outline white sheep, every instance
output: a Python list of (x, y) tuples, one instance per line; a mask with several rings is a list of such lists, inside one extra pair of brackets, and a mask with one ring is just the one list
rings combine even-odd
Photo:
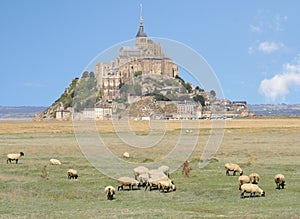
[(169, 174), (170, 170), (169, 166), (163, 165), (164, 166), (160, 166), (158, 169), (162, 171), (165, 175), (169, 177)]
[(77, 179), (78, 177), (78, 175), (77, 170), (73, 169), (69, 169), (67, 172), (68, 179)]
[(114, 187), (110, 185), (111, 186), (106, 186), (104, 190), (106, 195), (107, 195), (107, 199), (109, 200), (113, 200), (113, 197), (115, 193), (115, 188)]
[(118, 192), (120, 189), (120, 187), (123, 191), (123, 186), (129, 186), (129, 190), (132, 190), (134, 186), (137, 186), (139, 189), (140, 185), (140, 182), (135, 179), (128, 177), (120, 177), (118, 180)]
[(276, 174), (274, 178), (274, 180), (276, 184), (276, 189), (280, 189), (280, 186), (283, 190), (284, 189), (285, 183), (285, 176), (282, 174)]
[(250, 177), (246, 175), (241, 175), (243, 176), (239, 176), (238, 181), (239, 186), (239, 190), (241, 190), (241, 187), (243, 184), (250, 183)]
[(146, 191), (149, 187), (150, 192), (153, 188), (158, 188), (159, 180), (160, 182), (161, 178), (152, 178), (154, 177), (150, 178), (149, 179), (146, 185), (145, 189)]
[(260, 178), (259, 174), (255, 173), (251, 173), (249, 176), (250, 178), (250, 182), (253, 184), (258, 184), (258, 183), (260, 179)]
[(50, 164), (53, 165), (61, 165), (61, 162), (57, 159), (50, 159)]
[(20, 154), (16, 154), (12, 153), (7, 155), (7, 165), (8, 163), (9, 162), (14, 161), (14, 159), (17, 165), (19, 158), (20, 160), (20, 157), (24, 156), (24, 153), (22, 152), (18, 153)]
[(123, 155), (124, 158), (129, 158), (130, 156), (128, 152), (124, 152)]
[(139, 166), (133, 169), (133, 170), (135, 178), (136, 179), (137, 179), (139, 175), (144, 174), (148, 174), (149, 170), (149, 169), (143, 166)]
[(149, 174), (147, 173), (142, 173), (144, 174), (140, 174), (137, 178), (137, 179), (140, 183), (142, 186), (146, 186), (149, 179)]
[(173, 182), (172, 180), (168, 179), (166, 180), (160, 180), (158, 183), (158, 189), (159, 191), (168, 192), (171, 190), (172, 191), (176, 191), (176, 187)]
[(253, 197), (251, 196), (256, 194), (254, 193), (257, 193), (261, 195), (263, 197), (265, 196), (265, 192), (255, 184), (247, 183), (241, 186), (241, 192), (242, 190), (241, 197), (242, 198), (244, 198), (244, 193), (247, 192), (245, 193), (250, 193), (250, 197)]
[(148, 173), (150, 177), (151, 178), (168, 178), (168, 177), (162, 170), (158, 169), (151, 169), (151, 171), (150, 169)]
[(152, 173), (154, 172), (150, 171), (151, 172), (152, 172), (151, 176), (148, 181), (146, 185), (145, 191), (146, 190), (149, 188), (150, 192), (153, 188), (158, 188), (159, 184), (160, 181), (169, 180), (169, 179), (166, 175), (161, 173), (162, 172), (158, 172), (158, 174), (156, 175)]
[(237, 172), (239, 172), (241, 176), (242, 174), (243, 176), (243, 171), (239, 166), (238, 164), (232, 163), (226, 163), (225, 165), (226, 173), (227, 177), (229, 175), (229, 171), (233, 171), (233, 175), (237, 174), (235, 173)]

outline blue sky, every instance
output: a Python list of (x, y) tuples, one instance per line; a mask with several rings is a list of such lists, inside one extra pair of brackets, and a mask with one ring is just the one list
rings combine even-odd
[(231, 1), (157, 1), (134, 1), (106, 1), (90, 0), (86, 1), (72, 0), (48, 0), (43, 1), (33, 0), (0, 0), (0, 59), (1, 67), (0, 106), (19, 106), (24, 105), (49, 106), (61, 95), (70, 82), (72, 78), (81, 76), (82, 72), (93, 58), (106, 49), (123, 41), (133, 39), (138, 31), (139, 21), (139, 5), (143, 4), (143, 15), (145, 30), (149, 37), (161, 37), (177, 41), (187, 45), (201, 55), (214, 71), (221, 84), (225, 98), (232, 100), (245, 100), (249, 103), (300, 103), (300, 42), (299, 16), (300, 2), (296, 0), (278, 1), (265, 0)]

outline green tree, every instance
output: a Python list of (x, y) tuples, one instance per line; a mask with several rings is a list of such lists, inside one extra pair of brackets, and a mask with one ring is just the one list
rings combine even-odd
[(196, 94), (193, 98), (194, 101), (197, 102), (199, 102), (203, 107), (205, 104), (205, 99), (202, 95)]

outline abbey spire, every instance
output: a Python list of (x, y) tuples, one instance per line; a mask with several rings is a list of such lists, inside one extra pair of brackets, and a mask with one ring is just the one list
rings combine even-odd
[(142, 14), (142, 4), (140, 4), (140, 23), (139, 30), (136, 36), (137, 37), (147, 37), (147, 35), (144, 31), (144, 28)]

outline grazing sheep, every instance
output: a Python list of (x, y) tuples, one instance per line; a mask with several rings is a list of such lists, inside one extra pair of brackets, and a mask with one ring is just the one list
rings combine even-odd
[(169, 174), (170, 170), (169, 166), (163, 165), (164, 166), (160, 166), (158, 169), (162, 171), (165, 175), (169, 177)]
[(243, 176), (243, 171), (239, 166), (238, 164), (230, 163), (226, 163), (225, 166), (226, 171), (226, 175), (229, 176), (229, 171), (233, 171), (233, 175), (235, 176), (236, 172), (239, 172), (241, 176), (242, 174)]
[(158, 177), (159, 178), (149, 178), (149, 179), (146, 185), (145, 189), (146, 191), (149, 187), (150, 192), (153, 188), (156, 188), (157, 190), (159, 183), (159, 181), (162, 179)]
[(123, 186), (129, 186), (129, 190), (132, 190), (134, 186), (137, 186), (139, 189), (140, 185), (140, 182), (135, 179), (128, 177), (120, 177), (118, 180), (118, 192), (120, 188), (123, 190)]
[(149, 170), (149, 169), (143, 166), (139, 166), (133, 169), (133, 170), (135, 178), (136, 179), (137, 179), (139, 175), (144, 174), (148, 174)]
[(115, 188), (114, 187), (110, 185), (111, 186), (106, 186), (104, 190), (106, 195), (107, 195), (107, 199), (109, 200), (113, 200), (113, 197), (115, 193)]
[(244, 198), (244, 193), (247, 192), (245, 193), (250, 193), (250, 197), (253, 197), (251, 196), (256, 194), (254, 193), (258, 193), (263, 197), (265, 196), (265, 192), (255, 184), (247, 183), (241, 186), (241, 192), (242, 190), (241, 197), (242, 198)]
[(276, 174), (274, 178), (274, 180), (276, 184), (276, 189), (280, 189), (280, 186), (283, 190), (284, 189), (285, 183), (285, 176), (282, 174)]
[(14, 161), (14, 159), (17, 165), (19, 158), (20, 160), (20, 157), (24, 156), (24, 153), (22, 152), (18, 153), (20, 154), (16, 154), (12, 153), (7, 155), (7, 165), (8, 163), (9, 162)]
[(77, 170), (71, 169), (70, 168), (67, 172), (68, 179), (77, 179), (78, 177)]
[(239, 186), (239, 190), (241, 190), (241, 187), (243, 184), (250, 183), (250, 179), (249, 176), (245, 175), (241, 175), (243, 176), (239, 176), (238, 180)]
[(149, 170), (148, 175), (149, 173), (150, 178), (168, 178), (167, 176), (162, 170), (158, 169), (151, 169), (153, 170)]
[(173, 182), (172, 180), (168, 179), (166, 180), (160, 180), (158, 183), (158, 189), (159, 191), (168, 192), (171, 190), (172, 191), (176, 191), (176, 187)]
[(249, 176), (250, 178), (250, 182), (253, 184), (258, 184), (258, 183), (260, 179), (260, 178), (259, 174), (255, 173), (251, 173)]
[(137, 178), (137, 179), (140, 183), (142, 186), (146, 186), (147, 183), (149, 179), (149, 174), (147, 173), (142, 173), (144, 174), (140, 174)]
[(129, 158), (130, 156), (128, 152), (124, 152), (123, 155), (124, 158)]
[(50, 159), (50, 164), (53, 165), (61, 165), (61, 162), (57, 159)]

